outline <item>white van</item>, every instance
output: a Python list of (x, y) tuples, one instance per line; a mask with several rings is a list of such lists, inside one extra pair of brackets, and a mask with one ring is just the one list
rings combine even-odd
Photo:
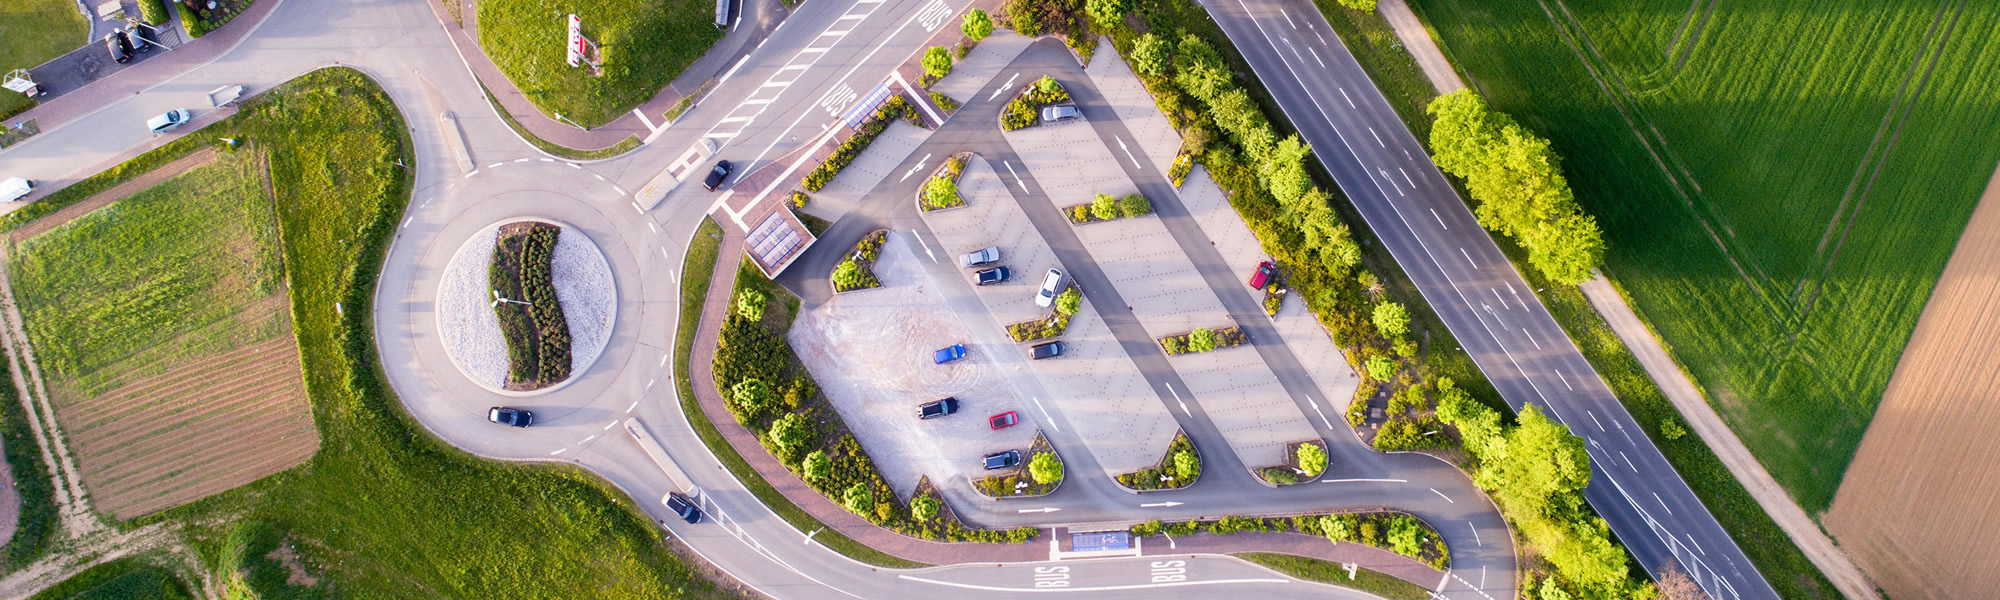
[(192, 120), (191, 114), (187, 109), (177, 108), (149, 119), (147, 124), (152, 133), (158, 134), (178, 127)]
[(19, 200), (29, 194), (34, 186), (34, 182), (25, 178), (14, 177), (0, 180), (0, 202), (11, 202)]

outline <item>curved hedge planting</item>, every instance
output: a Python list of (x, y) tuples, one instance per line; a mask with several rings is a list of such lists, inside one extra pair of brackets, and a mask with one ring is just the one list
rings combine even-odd
[(561, 229), (550, 224), (525, 222), (502, 226), (489, 268), (490, 287), (502, 298), (513, 301), (497, 301), (493, 307), (507, 342), (510, 365), (506, 388), (512, 390), (530, 390), (544, 388), (567, 379), (571, 369), (571, 341), (569, 329), (552, 282), (552, 259)]

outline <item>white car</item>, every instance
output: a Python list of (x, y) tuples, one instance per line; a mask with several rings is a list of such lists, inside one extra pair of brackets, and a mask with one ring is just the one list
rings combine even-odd
[(34, 182), (24, 178), (13, 177), (0, 180), (0, 202), (10, 202), (18, 200), (26, 196), (33, 190)]
[(1037, 306), (1045, 308), (1050, 307), (1056, 295), (1061, 290), (1062, 274), (1058, 269), (1051, 268), (1047, 273), (1036, 298)]
[(147, 120), (147, 125), (152, 132), (156, 134), (177, 128), (192, 120), (191, 112), (183, 108), (176, 108)]

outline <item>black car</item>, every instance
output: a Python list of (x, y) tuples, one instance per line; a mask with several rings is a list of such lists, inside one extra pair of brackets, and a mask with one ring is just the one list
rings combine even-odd
[(1009, 450), (1004, 452), (990, 454), (983, 456), (983, 465), (986, 470), (995, 470), (1013, 467), (1020, 464), (1020, 450)]
[(118, 63), (124, 63), (129, 61), (131, 57), (131, 50), (130, 42), (123, 37), (122, 33), (115, 32), (105, 36), (105, 44), (112, 59)]
[(995, 284), (1007, 281), (1011, 277), (1011, 272), (1007, 266), (1000, 266), (982, 270), (976, 272), (976, 284), (982, 286)]
[(704, 514), (690, 498), (678, 492), (669, 492), (664, 502), (665, 506), (679, 516), (686, 522), (690, 524), (698, 524), (703, 520)]
[(733, 168), (732, 162), (725, 160), (718, 162), (711, 172), (706, 177), (703, 184), (706, 189), (710, 191), (716, 190), (723, 182), (731, 172)]
[(516, 427), (528, 427), (534, 422), (533, 412), (521, 409), (506, 407), (490, 407), (489, 412), (489, 422)]
[(957, 412), (960, 402), (954, 397), (948, 397), (920, 405), (919, 419), (930, 419), (942, 417)]
[(1031, 347), (1031, 358), (1037, 360), (1056, 357), (1064, 354), (1065, 348), (1064, 343), (1060, 341), (1053, 341), (1036, 345)]

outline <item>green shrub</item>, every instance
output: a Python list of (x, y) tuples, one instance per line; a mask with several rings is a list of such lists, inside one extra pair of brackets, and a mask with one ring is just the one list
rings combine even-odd
[(1095, 199), (1091, 205), (1091, 212), (1093, 217), (1098, 220), (1110, 220), (1118, 217), (1118, 213), (1115, 199), (1111, 196), (1106, 194), (1097, 194)]
[(921, 62), (925, 74), (933, 78), (941, 78), (951, 72), (954, 62), (953, 56), (950, 51), (940, 46), (933, 46), (926, 50)]
[(1318, 475), (1325, 469), (1327, 462), (1327, 456), (1324, 448), (1314, 443), (1308, 443), (1299, 445), (1296, 451), (1296, 455), (1299, 468), (1304, 471), (1306, 477), (1314, 477)]
[(1125, 0), (1086, 0), (1086, 11), (1091, 18), (1091, 22), (1099, 31), (1109, 31), (1123, 23), (1123, 16), (1130, 9)]
[(1183, 338), (1179, 336), (1174, 336), (1161, 339), (1161, 344), (1167, 355), (1177, 355), (1187, 352), (1186, 344)]
[(843, 494), (842, 505), (855, 514), (866, 516), (873, 514), (875, 505), (875, 496), (867, 483), (858, 482), (847, 488)]
[(1365, 364), (1367, 374), (1372, 380), (1380, 382), (1390, 381), (1395, 376), (1397, 369), (1397, 363), (1392, 357), (1380, 354), (1370, 355)]
[(1278, 467), (1265, 468), (1262, 472), (1265, 480), (1275, 484), (1284, 485), (1296, 484), (1298, 480), (1297, 474), (1288, 468)]
[(1373, 13), (1377, 5), (1377, 0), (1336, 0), (1340, 5), (1347, 8), (1368, 13)]
[(753, 321), (762, 321), (768, 297), (761, 292), (751, 289), (744, 289), (739, 292), (736, 299), (736, 311), (738, 315), (745, 319)]
[(926, 180), (924, 210), (933, 210), (964, 206), (964, 203), (954, 180), (946, 177), (934, 177)]
[(806, 455), (802, 463), (801, 469), (804, 479), (811, 483), (823, 481), (829, 478), (832, 474), (832, 465), (825, 452), (821, 450), (814, 450)]
[(1191, 451), (1184, 450), (1175, 453), (1172, 462), (1176, 478), (1191, 481), (1199, 477), (1201, 466), (1199, 456)]
[(981, 41), (990, 35), (994, 28), (994, 23), (989, 14), (984, 10), (975, 8), (964, 14), (962, 18), (961, 30), (973, 42)]
[(1193, 352), (1208, 352), (1217, 348), (1217, 339), (1214, 331), (1204, 328), (1197, 328), (1188, 334), (1188, 351)]
[(936, 517), (940, 509), (940, 503), (938, 499), (929, 495), (922, 495), (912, 500), (910, 504), (911, 515), (913, 519), (919, 522), (927, 522)]
[(810, 198), (805, 193), (798, 191), (793, 191), (790, 196), (790, 201), (795, 208), (802, 208), (808, 204)]
[(1345, 414), (1346, 419), (1352, 427), (1358, 428), (1364, 425), (1366, 420), (1368, 407), (1367, 397), (1358, 394), (1355, 398), (1350, 401)]
[(163, 0), (138, 0), (138, 4), (142, 17), (143, 22), (150, 26), (158, 26), (166, 23), (169, 19)]
[(1400, 339), (1407, 336), (1410, 318), (1408, 311), (1402, 304), (1395, 302), (1384, 302), (1377, 305), (1372, 312), (1372, 321), (1381, 335), (1392, 340)]
[(953, 111), (959, 108), (961, 104), (948, 96), (939, 92), (931, 91), (928, 94), (934, 104), (938, 106), (943, 110), (947, 112)]
[(1660, 431), (1662, 436), (1669, 440), (1677, 440), (1685, 436), (1689, 433), (1679, 422), (1671, 417), (1663, 418), (1660, 425)]
[(1392, 396), (1387, 405), (1387, 412), (1392, 415), (1401, 415), (1426, 409), (1427, 400), (1422, 386), (1410, 386), (1402, 389)]
[(1021, 129), (1036, 124), (1038, 117), (1036, 113), (1036, 107), (1023, 96), (1011, 100), (1004, 109), (1001, 122), (1003, 129), (1009, 131)]
[(1128, 57), (1132, 69), (1142, 75), (1155, 76), (1165, 75), (1170, 66), (1171, 56), (1171, 46), (1152, 32), (1138, 37)]
[(1028, 471), (1035, 482), (1045, 484), (1058, 483), (1063, 477), (1063, 464), (1053, 452), (1041, 452), (1034, 455), (1029, 462)]
[(1354, 534), (1355, 520), (1352, 515), (1326, 515), (1319, 518), (1319, 528), (1322, 534), (1332, 542), (1337, 543), (1351, 540)]
[(1068, 215), (1073, 223), (1085, 223), (1090, 221), (1090, 205), (1077, 205), (1069, 209)]
[(1164, 529), (1161, 521), (1157, 519), (1133, 525), (1130, 529), (1131, 536), (1136, 537), (1146, 537), (1160, 534)]
[(731, 389), (728, 406), (740, 424), (748, 426), (758, 421), (761, 415), (770, 407), (772, 392), (768, 384), (759, 379), (745, 379), (735, 384)]
[(1267, 315), (1274, 316), (1279, 313), (1282, 307), (1283, 295), (1272, 294), (1265, 297), (1263, 304)]
[(1067, 287), (1055, 300), (1055, 308), (1058, 313), (1065, 316), (1073, 316), (1080, 310), (1081, 296), (1076, 287)]
[(1151, 214), (1153, 210), (1149, 201), (1142, 194), (1134, 193), (1122, 197), (1118, 202), (1119, 213), (1125, 217), (1136, 217)]
[(1452, 439), (1442, 434), (1443, 423), (1434, 417), (1413, 418), (1400, 416), (1394, 416), (1380, 427), (1373, 442), (1373, 447), (1380, 451), (1403, 451), (1451, 447)]
[(783, 463), (790, 465), (797, 461), (800, 453), (808, 444), (812, 443), (815, 434), (812, 423), (798, 412), (788, 412), (776, 419), (767, 433), (766, 439), (774, 451), (773, 454)]
[(868, 269), (855, 262), (851, 257), (839, 263), (832, 274), (832, 279), (837, 291), (849, 291), (868, 288), (879, 287), (880, 283)]

